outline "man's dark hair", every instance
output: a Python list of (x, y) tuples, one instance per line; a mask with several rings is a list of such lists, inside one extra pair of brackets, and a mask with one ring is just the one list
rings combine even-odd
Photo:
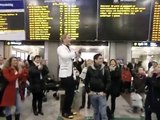
[(36, 55), (34, 58), (34, 60), (37, 58), (41, 58), (41, 56), (40, 55)]
[(99, 53), (97, 54), (95, 54), (93, 58), (94, 60), (94, 61), (98, 59), (100, 55), (101, 56), (103, 55)]

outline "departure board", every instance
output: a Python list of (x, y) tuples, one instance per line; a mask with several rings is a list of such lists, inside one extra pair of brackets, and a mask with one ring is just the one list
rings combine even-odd
[(154, 4), (153, 11), (152, 25), (152, 29), (150, 30), (152, 30), (151, 35), (152, 35), (151, 40), (154, 41), (160, 41), (160, 0), (154, 0), (153, 6)]
[(92, 40), (96, 38), (96, 34), (97, 14), (97, 0), (26, 0), (26, 14), (27, 18), (26, 20), (27, 28), (26, 35), (28, 40), (48, 40), (55, 41), (59, 40), (61, 35), (65, 33), (69, 33), (69, 36), (70, 34), (72, 40)]
[(99, 0), (99, 20), (98, 35), (98, 39), (101, 40), (112, 40), (119, 41), (117, 40), (126, 41), (145, 41), (149, 39), (148, 35), (149, 31), (150, 16), (151, 4), (151, 0)]
[(0, 0), (0, 40), (25, 40), (25, 33), (24, 16), (24, 7), (23, 0)]

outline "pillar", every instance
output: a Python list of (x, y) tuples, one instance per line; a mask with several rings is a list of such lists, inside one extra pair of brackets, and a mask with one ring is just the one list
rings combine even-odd
[(58, 75), (58, 62), (57, 49), (59, 45), (59, 43), (51, 42), (45, 42), (45, 58), (48, 62), (48, 66), (50, 73), (50, 75), (54, 75), (55, 79), (55, 80), (59, 80)]
[(111, 42), (110, 45), (110, 59), (123, 59), (125, 63), (132, 61), (131, 60), (131, 52), (132, 44), (129, 42), (123, 43), (125, 42)]

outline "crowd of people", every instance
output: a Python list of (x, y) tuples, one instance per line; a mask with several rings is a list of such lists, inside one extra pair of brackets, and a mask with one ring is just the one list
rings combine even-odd
[[(63, 44), (58, 47), (57, 51), (59, 59), (59, 63), (60, 67), (59, 72), (59, 76), (64, 86), (65, 92), (65, 103), (71, 103), (64, 106), (62, 112), (62, 116), (72, 119), (74, 118), (74, 114), (71, 110), (71, 105), (72, 105), (75, 87), (77, 83), (83, 83), (84, 85), (82, 95), (82, 104), (80, 107), (81, 110), (85, 107), (86, 97), (87, 92), (88, 96), (87, 108), (90, 108), (90, 105), (92, 105), (94, 112), (94, 120), (103, 120), (114, 119), (114, 115), (116, 107), (116, 98), (120, 96), (122, 92), (123, 93), (131, 95), (133, 92), (141, 97), (142, 107), (140, 108), (141, 114), (145, 116), (145, 120), (151, 120), (151, 114), (154, 113), (157, 115), (157, 119), (160, 120), (160, 83), (159, 79), (160, 71), (159, 67), (160, 67), (156, 61), (149, 62), (148, 70), (145, 70), (142, 65), (142, 62), (135, 63), (135, 61), (129, 62), (131, 63), (126, 64), (119, 60), (113, 59), (110, 60), (109, 63), (105, 62), (101, 54), (97, 53), (93, 58), (93, 60), (84, 61), (84, 67), (82, 64), (82, 59), (80, 56), (80, 51), (78, 50), (75, 51), (70, 48), (70, 37), (68, 34), (64, 34), (61, 40)], [(107, 101), (110, 95), (111, 97), (111, 105), (107, 105)], [(110, 106), (110, 116), (108, 113), (107, 106)], [(78, 72), (72, 72), (73, 67)], [(75, 78), (75, 73), (78, 73)], [(134, 107), (133, 110), (134, 113)], [(83, 70), (82, 67), (83, 66)]]
[(11, 57), (4, 62), (3, 58), (1, 56), (0, 61), (1, 68), (0, 83), (1, 87), (0, 94), (0, 110), (1, 116), (5, 116), (6, 118), (6, 120), (12, 120), (12, 114), (11, 109), (14, 105), (16, 107), (15, 112), (15, 120), (20, 120), (21, 108), (21, 104), (25, 99), (26, 93), (26, 89), (27, 89), (31, 92), (33, 97), (32, 102), (32, 107), (34, 115), (38, 115), (38, 114), (42, 115), (44, 114), (42, 110), (42, 104), (44, 85), (44, 78), (48, 73), (49, 72), (48, 68), (45, 63), (44, 60), (42, 60), (41, 56), (37, 55), (33, 58), (32, 62), (25, 61), (21, 61), (19, 58), (15, 57)]
[[(157, 120), (160, 120), (160, 65), (156, 61), (152, 61), (149, 66), (149, 70), (146, 70), (142, 67), (141, 62), (137, 64), (133, 62), (126, 64), (115, 59), (111, 59), (108, 63), (104, 61), (102, 54), (98, 53), (94, 55), (93, 60), (83, 60), (81, 57), (81, 50), (72, 50), (70, 47), (70, 37), (68, 34), (64, 34), (61, 39), (62, 44), (57, 48), (57, 52), (59, 61), (59, 75), (61, 87), (65, 90), (65, 95), (62, 108), (62, 116), (66, 118), (73, 119), (76, 114), (77, 113), (72, 111), (72, 105), (74, 98), (75, 90), (78, 89), (80, 84), (83, 84), (83, 88), (81, 97), (82, 99), (82, 103), (79, 107), (79, 109), (84, 109), (86, 102), (86, 94), (88, 95), (87, 102), (87, 108), (90, 109), (92, 105), (94, 113), (94, 120), (105, 120), (114, 119), (114, 117), (116, 106), (116, 100), (122, 93), (129, 94), (129, 95), (134, 92), (142, 97), (143, 106), (140, 108), (141, 112), (145, 114), (145, 120), (151, 120), (151, 114), (154, 113), (157, 115)], [(6, 117), (6, 120), (12, 120), (11, 106), (16, 106), (15, 113), (15, 120), (20, 120), (21, 110), (21, 102), (25, 100), (26, 88), (32, 93), (32, 109), (35, 116), (40, 115), (44, 115), (42, 107), (43, 97), (44, 96), (43, 92), (45, 88), (45, 83), (44, 78), (48, 75), (49, 71), (45, 61), (41, 56), (37, 55), (30, 60), (28, 55), (28, 60), (22, 61), (16, 57), (11, 57), (4, 62), (4, 58), (0, 57), (0, 109), (0, 113)], [(111, 105), (108, 104), (109, 97), (111, 97)], [(107, 110), (108, 106), (110, 106), (110, 116)]]

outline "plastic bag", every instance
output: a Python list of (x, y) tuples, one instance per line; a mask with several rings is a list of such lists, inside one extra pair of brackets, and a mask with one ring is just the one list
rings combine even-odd
[(132, 94), (131, 92), (131, 102), (133, 107), (136, 107), (143, 108), (142, 97), (137, 93), (133, 92)]

